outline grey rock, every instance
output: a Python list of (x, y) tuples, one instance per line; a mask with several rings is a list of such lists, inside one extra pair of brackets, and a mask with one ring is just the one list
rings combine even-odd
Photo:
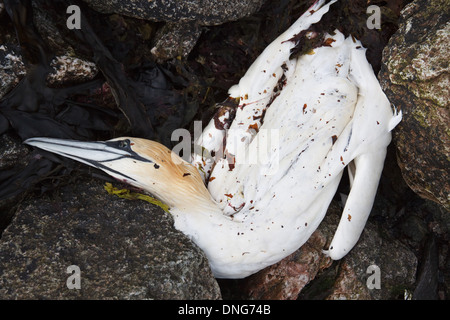
[(201, 29), (196, 23), (188, 22), (181, 26), (177, 23), (168, 23), (158, 30), (157, 34), (155, 36), (155, 42), (151, 52), (160, 61), (166, 60), (178, 56), (187, 56), (192, 50), (201, 34)]
[[(4, 179), (14, 173), (14, 169), (21, 170), (27, 165), (30, 160), (30, 149), (21, 143), (20, 139), (9, 134), (5, 133), (5, 134), (0, 135), (0, 173), (7, 173), (2, 176)], [(0, 191), (0, 236), (4, 229), (9, 223), (14, 214), (16, 205), (24, 195), (20, 192), (19, 187), (16, 192), (7, 197)], [(17, 185), (21, 182), (16, 181)]]
[(400, 227), (403, 236), (415, 247), (419, 247), (419, 245), (423, 240), (429, 232), (425, 221), (416, 215), (412, 214), (406, 216), (404, 220), (401, 222)]
[(7, 170), (15, 166), (24, 165), (26, 164), (26, 156), (30, 153), (30, 149), (23, 145), (19, 139), (8, 134), (2, 134), (0, 137), (0, 155), (1, 153), (0, 162), (0, 170)]
[(449, 76), (450, 68), (448, 63), (450, 34), (450, 25), (448, 13), (448, 1), (444, 0), (427, 1), (423, 0), (416, 0), (405, 7), (402, 12), (398, 31), (393, 35), (384, 51), (381, 71), (379, 75), (381, 84), (390, 101), (403, 112), (403, 119), (393, 132), (398, 151), (398, 162), (405, 180), (412, 189), (423, 198), (434, 201), (450, 211), (450, 183), (448, 177), (450, 173), (450, 133), (448, 124), (450, 123), (450, 101)]
[[(0, 242), (0, 299), (217, 299), (221, 297), (218, 285), (211, 272), (206, 258), (200, 249), (181, 233), (174, 229), (172, 217), (161, 209), (143, 201), (130, 201), (107, 194), (101, 181), (86, 181), (82, 180), (75, 184), (67, 185), (51, 196), (28, 200), (22, 203), (12, 222), (5, 231)], [(78, 266), (80, 270), (80, 289), (68, 289), (67, 282), (72, 283), (74, 274), (68, 273), (67, 268), (73, 265)]]
[[(364, 230), (357, 244), (348, 255), (339, 262), (339, 269), (336, 281), (333, 286), (333, 291), (326, 299), (374, 299), (378, 300), (383, 299), (397, 299), (404, 294), (405, 290), (410, 290), (414, 285), (416, 278), (417, 265), (418, 263), (415, 254), (407, 247), (399, 241), (389, 236), (381, 231), (383, 227), (369, 221), (366, 225)], [(379, 276), (379, 283), (376, 278)]]
[(22, 77), (26, 74), (26, 70), (20, 53), (20, 49), (17, 45), (10, 43), (4, 43), (0, 45), (0, 99), (13, 88), (17, 85)]
[(91, 7), (97, 11), (108, 14), (116, 13), (131, 17), (155, 21), (176, 22), (196, 21), (199, 25), (216, 25), (228, 21), (236, 20), (249, 15), (257, 11), (266, 0), (213, 0), (209, 1), (195, 0), (155, 0), (151, 1), (145, 0), (129, 0), (125, 1), (111, 0), (83, 0)]
[[(61, 28), (57, 23), (55, 18), (52, 14), (53, 10), (47, 10), (50, 8), (46, 8), (38, 1), (31, 1), (33, 18), (33, 22), (34, 26), (39, 34), (48, 46), (56, 55), (60, 55), (65, 54), (74, 50), (72, 49), (73, 43), (67, 37), (67, 33), (60, 29)], [(68, 14), (65, 14), (65, 18), (69, 16)], [(66, 29), (68, 28), (64, 26)]]
[(70, 53), (65, 53), (67, 54), (57, 56), (53, 59), (50, 64), (54, 71), (48, 75), (47, 82), (51, 85), (57, 84), (58, 85), (63, 85), (67, 82), (72, 83), (81, 83), (86, 82), (93, 79), (98, 73), (98, 69), (94, 63), (71, 55)]

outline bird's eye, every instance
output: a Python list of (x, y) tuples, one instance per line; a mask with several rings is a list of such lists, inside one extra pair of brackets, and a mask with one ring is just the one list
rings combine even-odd
[(124, 149), (128, 149), (130, 145), (130, 140), (128, 139), (124, 140), (119, 141), (118, 145), (120, 147), (118, 148)]

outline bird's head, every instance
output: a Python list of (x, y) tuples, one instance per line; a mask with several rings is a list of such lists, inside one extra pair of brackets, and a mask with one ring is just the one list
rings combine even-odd
[(184, 207), (194, 205), (197, 200), (208, 201), (210, 196), (197, 170), (191, 165), (167, 148), (159, 143), (141, 138), (123, 137), (106, 141), (94, 142), (88, 142), (49, 138), (30, 138), (23, 143), (73, 159), (104, 171), (116, 179), (142, 189), (152, 194), (171, 207)]

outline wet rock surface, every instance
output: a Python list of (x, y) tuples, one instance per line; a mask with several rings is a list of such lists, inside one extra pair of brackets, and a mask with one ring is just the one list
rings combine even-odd
[[(220, 298), (219, 288), (209, 269), (208, 263), (201, 250), (182, 234), (174, 230), (172, 218), (160, 208), (141, 201), (129, 201), (110, 195), (104, 190), (102, 181), (77, 180), (76, 184), (70, 184), (49, 196), (23, 202), (18, 209), (12, 222), (4, 232), (0, 244), (0, 299), (216, 299)], [(78, 266), (80, 271), (80, 289), (68, 289), (67, 282), (76, 284), (78, 280), (68, 278), (74, 274), (72, 270), (66, 271), (69, 266)]]

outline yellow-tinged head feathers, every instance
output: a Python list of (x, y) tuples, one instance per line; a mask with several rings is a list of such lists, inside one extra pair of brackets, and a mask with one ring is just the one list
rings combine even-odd
[(198, 201), (212, 201), (209, 193), (205, 186), (197, 169), (163, 145), (157, 142), (139, 138), (124, 137), (113, 140), (130, 140), (130, 149), (140, 156), (152, 161), (152, 163), (146, 162), (133, 161), (128, 163), (133, 165), (120, 168), (120, 172), (133, 174), (137, 181), (135, 185), (153, 194), (171, 207), (179, 207), (192, 206)]
[(98, 142), (88, 142), (47, 138), (30, 138), (25, 143), (73, 159), (97, 168), (122, 181), (142, 189), (152, 194), (171, 207), (176, 207), (183, 209), (202, 204), (210, 204), (212, 200), (197, 170), (191, 165), (160, 143), (140, 138), (122, 137), (106, 141)]

